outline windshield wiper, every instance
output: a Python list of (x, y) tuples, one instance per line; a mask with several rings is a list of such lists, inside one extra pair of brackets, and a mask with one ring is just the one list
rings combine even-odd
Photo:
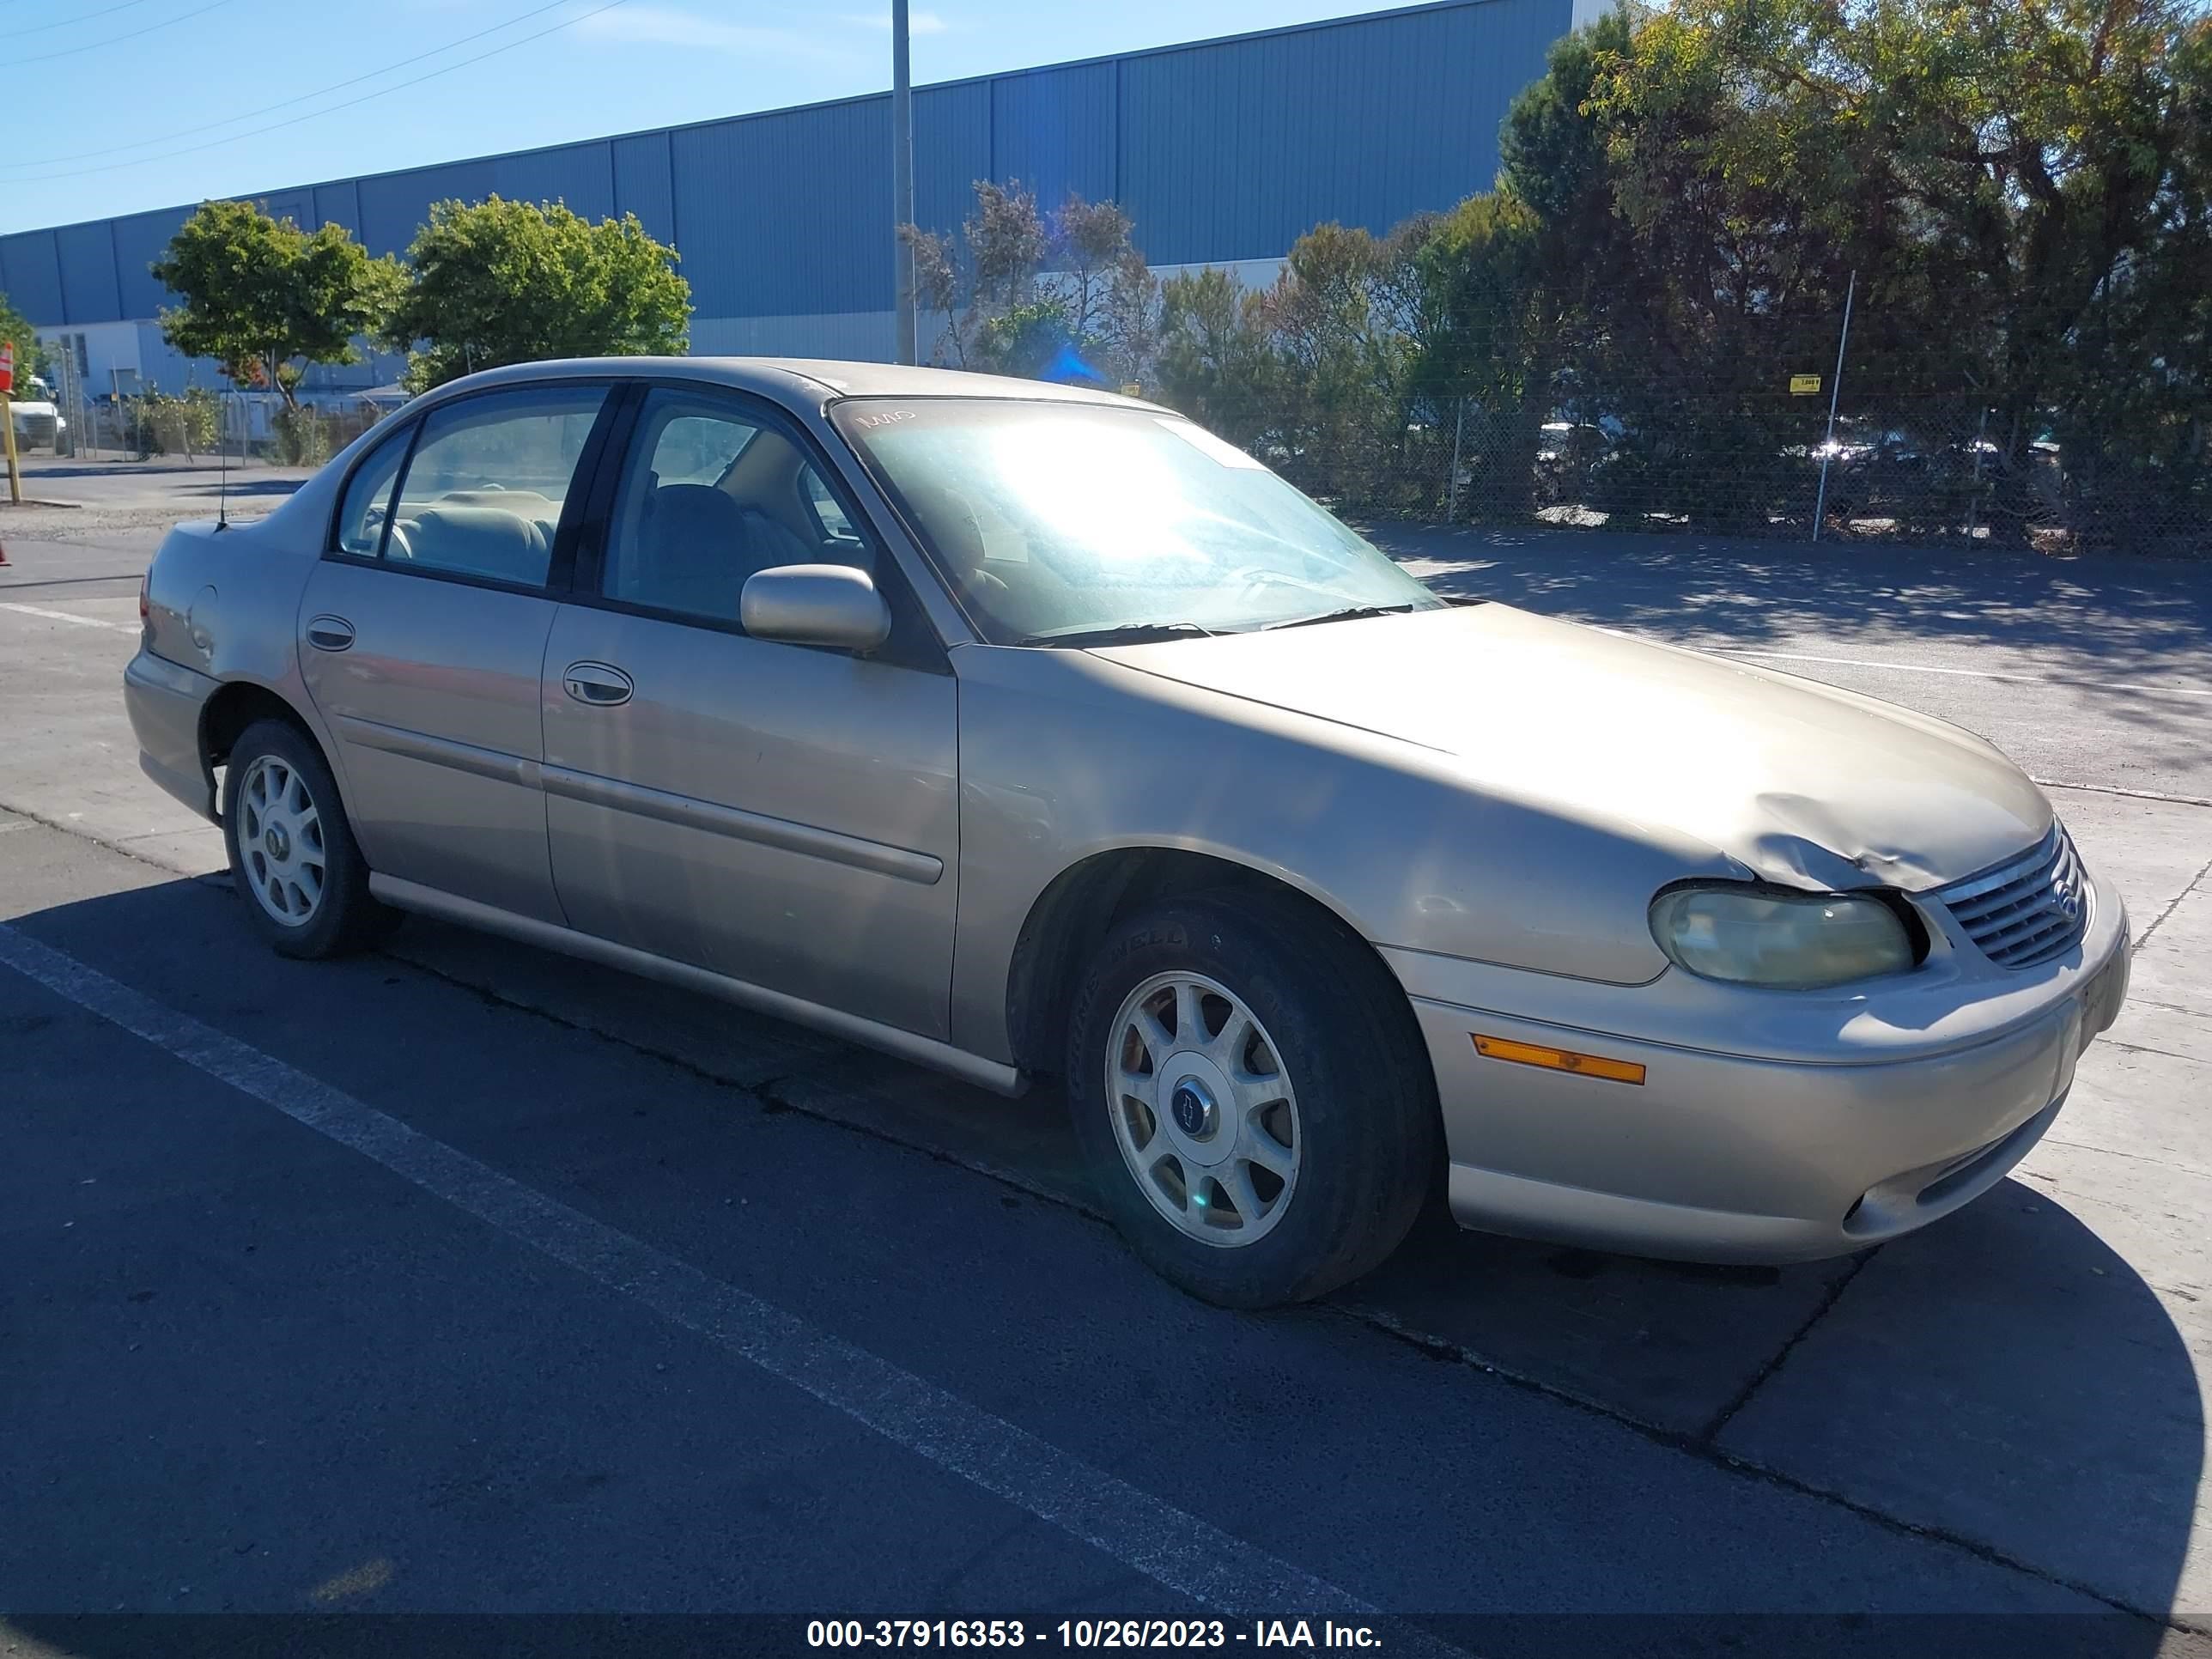
[(1388, 615), (1409, 613), (1417, 607), (1413, 602), (1397, 604), (1358, 605), (1267, 625), (1268, 630), (1306, 626), (1334, 622), (1371, 618)]
[(1018, 642), (1025, 646), (1051, 646), (1077, 647), (1099, 645), (1141, 643), (1188, 637), (1212, 636), (1215, 631), (1188, 621), (1157, 623), (1133, 623), (1066, 632), (1029, 635)]

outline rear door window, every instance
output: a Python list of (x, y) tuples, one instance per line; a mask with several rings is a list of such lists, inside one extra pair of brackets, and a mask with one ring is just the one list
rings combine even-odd
[(429, 412), (400, 486), (383, 557), (396, 566), (535, 587), (545, 585), (561, 517), (578, 465), (607, 393), (603, 387), (532, 388), (466, 398)]

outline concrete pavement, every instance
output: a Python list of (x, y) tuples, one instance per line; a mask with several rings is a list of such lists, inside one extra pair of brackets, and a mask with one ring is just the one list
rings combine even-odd
[(41, 503), (59, 503), (94, 515), (143, 512), (171, 520), (202, 513), (212, 518), (222, 503), (239, 516), (267, 511), (314, 474), (315, 468), (274, 465), (263, 460), (163, 455), (137, 461), (115, 459), (111, 453), (101, 457), (25, 454), (20, 459), (26, 495)]

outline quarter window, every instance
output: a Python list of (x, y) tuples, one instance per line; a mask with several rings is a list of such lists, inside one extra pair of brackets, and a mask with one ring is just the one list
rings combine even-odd
[(410, 424), (388, 435), (357, 467), (348, 484), (338, 519), (337, 546), (340, 552), (374, 558), (380, 551), (399, 469), (405, 458), (412, 428)]
[(858, 541), (858, 534), (844, 510), (814, 468), (810, 465), (801, 471), (802, 485), (816, 520), (825, 539)]
[(603, 388), (552, 387), (466, 398), (429, 413), (401, 485), (384, 552), (387, 562), (533, 586), (544, 585), (562, 508), (580, 459), (605, 396)]
[(605, 598), (702, 620), (735, 623), (745, 580), (759, 570), (791, 564), (833, 562), (872, 568), (872, 556), (841, 511), (830, 520), (819, 507), (827, 495), (795, 441), (739, 404), (708, 394), (658, 387), (642, 405), (610, 524), (600, 591)]

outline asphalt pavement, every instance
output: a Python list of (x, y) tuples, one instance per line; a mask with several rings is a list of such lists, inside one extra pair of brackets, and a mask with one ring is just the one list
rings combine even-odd
[(731, 1627), (797, 1650), (806, 1618), (1021, 1619), (1052, 1647), (1061, 1620), (1224, 1618), (1226, 1646), (1258, 1646), (1272, 1618), (1371, 1626), (1391, 1650), (2181, 1653), (2212, 1651), (2212, 1535), (2202, 1481), (2212, 1351), (2212, 580), (2192, 567), (1716, 547), (1681, 540), (1423, 531), (1391, 538), (1437, 585), (1762, 659), (1975, 725), (2044, 778), (2080, 842), (2126, 894), (2136, 934), (2135, 997), (2045, 1143), (1997, 1190), (1926, 1233), (1847, 1261), (1783, 1270), (1698, 1270), (1425, 1228), (1395, 1261), (1322, 1307), (1254, 1317), (1203, 1308), (1154, 1280), (1097, 1219), (1052, 1096), (1010, 1102), (678, 992), (455, 930), (411, 921), (384, 954), (337, 964), (286, 963), (252, 945), (221, 870), (219, 837), (141, 779), (117, 686), (136, 641), (135, 584), (159, 531), (125, 507), (0, 519), (0, 1634), (27, 1653), (132, 1650), (96, 1613), (717, 1613), (801, 1621)]

